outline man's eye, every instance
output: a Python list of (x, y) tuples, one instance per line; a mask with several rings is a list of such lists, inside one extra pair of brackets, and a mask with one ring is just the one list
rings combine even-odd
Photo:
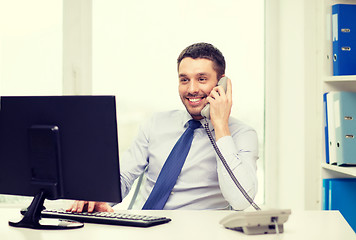
[(206, 78), (199, 78), (199, 81), (206, 81)]
[(188, 82), (189, 80), (190, 79), (183, 78), (179, 80), (182, 82)]

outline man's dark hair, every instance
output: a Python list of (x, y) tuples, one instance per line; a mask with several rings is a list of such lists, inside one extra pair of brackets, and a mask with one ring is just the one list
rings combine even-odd
[(215, 47), (211, 44), (207, 43), (196, 43), (189, 46), (182, 51), (177, 60), (177, 65), (179, 69), (180, 62), (185, 58), (188, 57), (195, 59), (199, 58), (208, 59), (212, 61), (213, 63), (213, 67), (217, 74), (218, 79), (220, 79), (225, 72), (226, 65), (224, 57), (220, 51)]

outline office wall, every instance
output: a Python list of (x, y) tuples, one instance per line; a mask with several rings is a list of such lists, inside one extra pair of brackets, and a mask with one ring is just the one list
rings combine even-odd
[(280, 22), (280, 80), (280, 105), (279, 107), (281, 115), (279, 117), (280, 128), (279, 137), (285, 140), (280, 142), (279, 148), (280, 156), (279, 162), (280, 174), (279, 188), (280, 192), (280, 202), (281, 206), (286, 207), (290, 205), (303, 208), (300, 204), (304, 202), (304, 194), (303, 190), (304, 176), (304, 155), (305, 147), (299, 142), (294, 142), (304, 138), (304, 92), (304, 45), (303, 41), (304, 37), (304, 20), (303, 1), (280, 1), (280, 18), (284, 20)]
[(275, 195), (267, 194), (270, 198), (266, 201), (272, 206), (296, 209), (318, 209), (320, 188), (318, 177), (320, 173), (318, 166), (319, 143), (318, 130), (322, 123), (318, 122), (316, 102), (318, 101), (316, 74), (317, 70), (315, 53), (316, 39), (317, 1), (267, 0), (267, 19), (266, 30), (267, 36), (266, 51), (266, 160), (267, 186), (266, 191), (275, 193)]

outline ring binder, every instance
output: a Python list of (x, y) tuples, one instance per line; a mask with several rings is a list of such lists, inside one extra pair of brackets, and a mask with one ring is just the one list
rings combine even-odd
[(332, 12), (333, 50), (333, 75), (356, 75), (356, 14), (356, 5), (346, 4), (336, 4), (332, 6)]

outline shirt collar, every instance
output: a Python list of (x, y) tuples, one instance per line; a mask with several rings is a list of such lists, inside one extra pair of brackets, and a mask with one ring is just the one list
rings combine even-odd
[(188, 127), (188, 121), (192, 119), (191, 115), (186, 111), (184, 111), (184, 113), (182, 117), (182, 125), (184, 128)]
[[(185, 128), (187, 128), (189, 124), (188, 125), (188, 121), (192, 119), (192, 116), (186, 111), (185, 110), (182, 118), (182, 126)], [(213, 126), (210, 120), (208, 118), (207, 120), (209, 125), (209, 129), (212, 131), (214, 131)], [(203, 127), (206, 122), (205, 119), (201, 119), (200, 121), (202, 126)]]

